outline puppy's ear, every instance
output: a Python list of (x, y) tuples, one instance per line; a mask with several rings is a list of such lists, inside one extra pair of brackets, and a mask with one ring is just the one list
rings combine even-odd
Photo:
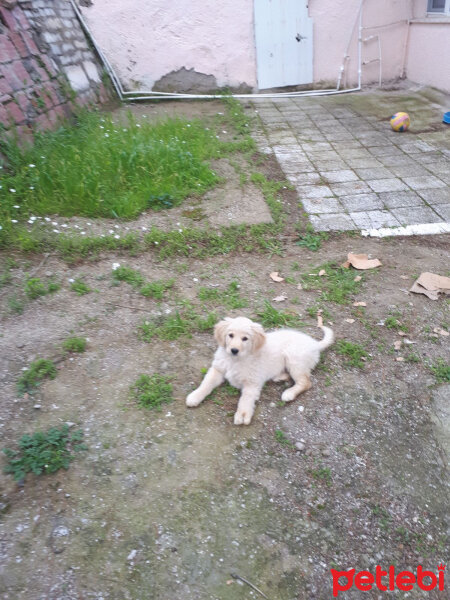
[(252, 340), (253, 350), (256, 351), (260, 349), (264, 344), (266, 340), (266, 336), (263, 327), (257, 323), (252, 323)]
[(230, 318), (227, 318), (217, 323), (214, 328), (214, 336), (218, 344), (223, 347), (225, 346), (225, 341), (226, 333), (229, 323)]

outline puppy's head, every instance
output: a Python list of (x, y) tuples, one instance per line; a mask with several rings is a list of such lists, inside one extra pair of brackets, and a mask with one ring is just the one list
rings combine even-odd
[(243, 357), (259, 350), (265, 342), (265, 335), (263, 327), (247, 318), (243, 317), (239, 317), (234, 319), (228, 318), (216, 324), (214, 331), (215, 338), (219, 345), (225, 348), (226, 352), (231, 356), (238, 357)]

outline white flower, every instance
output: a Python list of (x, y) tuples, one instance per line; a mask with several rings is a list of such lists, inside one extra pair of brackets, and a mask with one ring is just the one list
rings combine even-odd
[(35, 168), (37, 166), (34, 164), (29, 164), (30, 169), (31, 168)]
[(2, 230), (2, 226), (0, 224), (0, 230)]
[(13, 188), (11, 188), (8, 190), (12, 193), (16, 193), (16, 190)]
[(155, 240), (154, 244), (157, 245), (160, 243), (156, 241)]
[(21, 207), (18, 205), (14, 205), (14, 208), (18, 209)]
[(56, 233), (61, 233), (56, 229), (51, 230)]
[(34, 190), (35, 189), (34, 186), (30, 186), (29, 188), (30, 190)]
[(73, 278), (69, 278), (68, 281), (69, 283), (73, 283), (74, 281), (74, 279)]
[(140, 127), (142, 126), (138, 123), (137, 122), (136, 127)]
[(113, 271), (120, 267), (120, 263), (113, 263), (112, 268)]
[(56, 222), (52, 222), (52, 225), (57, 226), (58, 226), (58, 223)]
[(18, 221), (14, 219), (11, 219), (12, 224), (13, 223), (17, 223)]
[(106, 133), (105, 132), (104, 137), (109, 137), (109, 135), (110, 134)]
[(63, 229), (64, 228), (67, 228), (69, 226), (66, 224), (62, 224)]
[(80, 231), (81, 235), (86, 235), (86, 232), (82, 231), (81, 232)]
[(118, 235), (114, 235), (115, 240), (116, 239), (120, 239), (120, 236)]
[(115, 232), (113, 230), (109, 230), (109, 233), (112, 234)]

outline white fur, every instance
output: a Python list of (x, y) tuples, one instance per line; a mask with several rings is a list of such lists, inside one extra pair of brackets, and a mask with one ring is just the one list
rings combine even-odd
[[(287, 329), (278, 330), (266, 334), (261, 325), (241, 316), (234, 319), (228, 318), (215, 325), (215, 337), (219, 345), (212, 364), (200, 386), (186, 397), (186, 403), (188, 407), (198, 406), (212, 391), (226, 379), (233, 386), (242, 391), (234, 418), (234, 424), (250, 424), (255, 406), (265, 382), (271, 379), (275, 381), (287, 380), (290, 376), (294, 381), (294, 385), (283, 392), (281, 399), (286, 402), (294, 400), (298, 394), (312, 387), (309, 375), (320, 359), (320, 351), (332, 344), (334, 337), (332, 330), (326, 327), (321, 327), (325, 333), (323, 340), (317, 341), (307, 335), (295, 330)], [(233, 354), (233, 348), (237, 353)]]

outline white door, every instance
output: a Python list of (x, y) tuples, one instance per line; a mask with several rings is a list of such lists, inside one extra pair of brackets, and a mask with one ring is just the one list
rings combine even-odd
[(313, 36), (312, 20), (308, 15), (307, 0), (254, 0), (255, 31), (258, 86), (261, 89), (313, 83)]

